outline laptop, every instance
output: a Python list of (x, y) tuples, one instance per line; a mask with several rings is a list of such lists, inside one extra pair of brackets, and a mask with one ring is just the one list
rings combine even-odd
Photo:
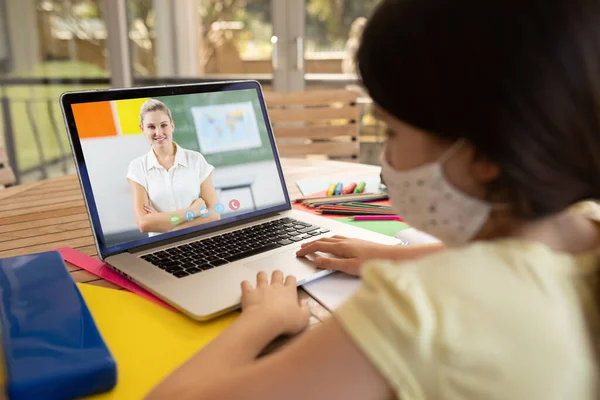
[(99, 257), (111, 268), (194, 319), (207, 320), (240, 307), (241, 281), (255, 282), (257, 272), (279, 269), (286, 275), (295, 275), (299, 286), (333, 272), (316, 268), (311, 257), (299, 258), (294, 255), (302, 243), (335, 235), (360, 238), (386, 244), (399, 244), (398, 239), (363, 230), (329, 219), (292, 209), (261, 87), (256, 81), (226, 82), (68, 92), (61, 95), (61, 105), (81, 186)]

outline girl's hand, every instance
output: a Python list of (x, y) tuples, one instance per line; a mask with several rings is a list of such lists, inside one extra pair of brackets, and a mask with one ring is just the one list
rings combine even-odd
[(307, 303), (299, 304), (296, 283), (296, 278), (290, 275), (286, 277), (285, 282), (281, 271), (276, 270), (272, 273), (271, 282), (269, 283), (268, 275), (264, 272), (257, 273), (257, 287), (254, 289), (249, 281), (243, 281), (241, 285), (242, 289), (242, 309), (244, 313), (259, 315), (266, 318), (265, 319), (279, 325), (280, 334), (294, 335), (302, 331), (307, 327), (309, 320), (309, 311)]
[(334, 237), (321, 239), (308, 243), (302, 244), (301, 249), (296, 253), (297, 257), (304, 257), (305, 255), (317, 252), (328, 253), (340, 258), (320, 257), (316, 257), (313, 261), (318, 268), (325, 269), (338, 270), (357, 277), (360, 273), (360, 268), (365, 261), (372, 259), (390, 259), (395, 258), (390, 254), (393, 246), (379, 244), (367, 241), (356, 239), (351, 239), (341, 236), (332, 236)]
[(151, 204), (147, 203), (148, 204), (144, 204), (144, 209), (148, 215), (149, 214), (158, 213), (156, 209), (153, 208)]

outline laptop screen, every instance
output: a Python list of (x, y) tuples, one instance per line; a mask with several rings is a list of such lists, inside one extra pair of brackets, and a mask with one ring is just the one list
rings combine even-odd
[[(72, 115), (81, 147), (83, 163), (79, 162), (81, 174), (83, 165), (88, 181), (82, 177), (92, 215), (96, 214), (95, 228), (101, 247), (110, 253), (172, 237), (247, 218), (289, 205), (274, 148), (272, 136), (265, 120), (264, 112), (257, 89), (244, 89), (213, 92), (137, 98), (71, 104)], [(93, 200), (88, 197), (91, 189)]]

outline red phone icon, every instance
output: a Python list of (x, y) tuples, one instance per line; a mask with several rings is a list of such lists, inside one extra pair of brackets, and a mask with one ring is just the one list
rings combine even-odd
[(240, 207), (240, 203), (237, 199), (233, 199), (229, 202), (229, 206), (231, 210), (238, 210)]

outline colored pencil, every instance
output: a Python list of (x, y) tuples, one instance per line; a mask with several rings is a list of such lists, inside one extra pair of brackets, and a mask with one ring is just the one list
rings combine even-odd
[(400, 217), (396, 215), (358, 215), (353, 218), (353, 220), (358, 221), (379, 221), (392, 220), (401, 221)]
[[(332, 215), (343, 215), (356, 216), (358, 212), (354, 211), (333, 210), (316, 210), (317, 212), (321, 214)], [(372, 213), (367, 214), (370, 215), (388, 215), (390, 214)]]
[(311, 201), (320, 200), (331, 200), (336, 202), (341, 200), (345, 202), (351, 202), (355, 199), (363, 198), (366, 196), (373, 196), (388, 195), (385, 193), (370, 193), (352, 194), (336, 196), (335, 200), (330, 196), (325, 195), (316, 197), (314, 196), (307, 196), (301, 197), (294, 199), (294, 202), (301, 202), (303, 203)]
[(372, 208), (354, 207), (343, 206), (333, 205), (322, 205), (315, 208), (322, 210), (347, 210), (354, 211), (358, 213), (380, 213), (384, 214), (395, 215), (395, 213), (393, 210), (383, 209)]
[(391, 206), (387, 206), (371, 204), (359, 203), (355, 203), (349, 202), (351, 203), (342, 203), (339, 205), (344, 206), (356, 207), (369, 208), (379, 209), (392, 210)]
[(384, 197), (387, 199), (388, 194), (382, 193), (366, 193), (362, 194), (341, 195), (333, 197), (331, 196), (324, 197), (320, 197), (306, 198), (301, 201), (306, 204), (320, 202), (334, 202), (338, 203), (357, 202), (361, 202), (367, 199), (378, 199)]
[(319, 212), (338, 212), (349, 213), (356, 216), (361, 215), (376, 215), (392, 216), (396, 215), (392, 213), (373, 211), (349, 210), (341, 209), (324, 209), (320, 208), (314, 211)]
[[(304, 204), (312, 208), (323, 205), (332, 204), (339, 204), (339, 202), (333, 201), (314, 201), (316, 202), (304, 203)], [(373, 201), (386, 200), (388, 199), (387, 195), (383, 195), (378, 197), (355, 200), (357, 202), (369, 202)]]

